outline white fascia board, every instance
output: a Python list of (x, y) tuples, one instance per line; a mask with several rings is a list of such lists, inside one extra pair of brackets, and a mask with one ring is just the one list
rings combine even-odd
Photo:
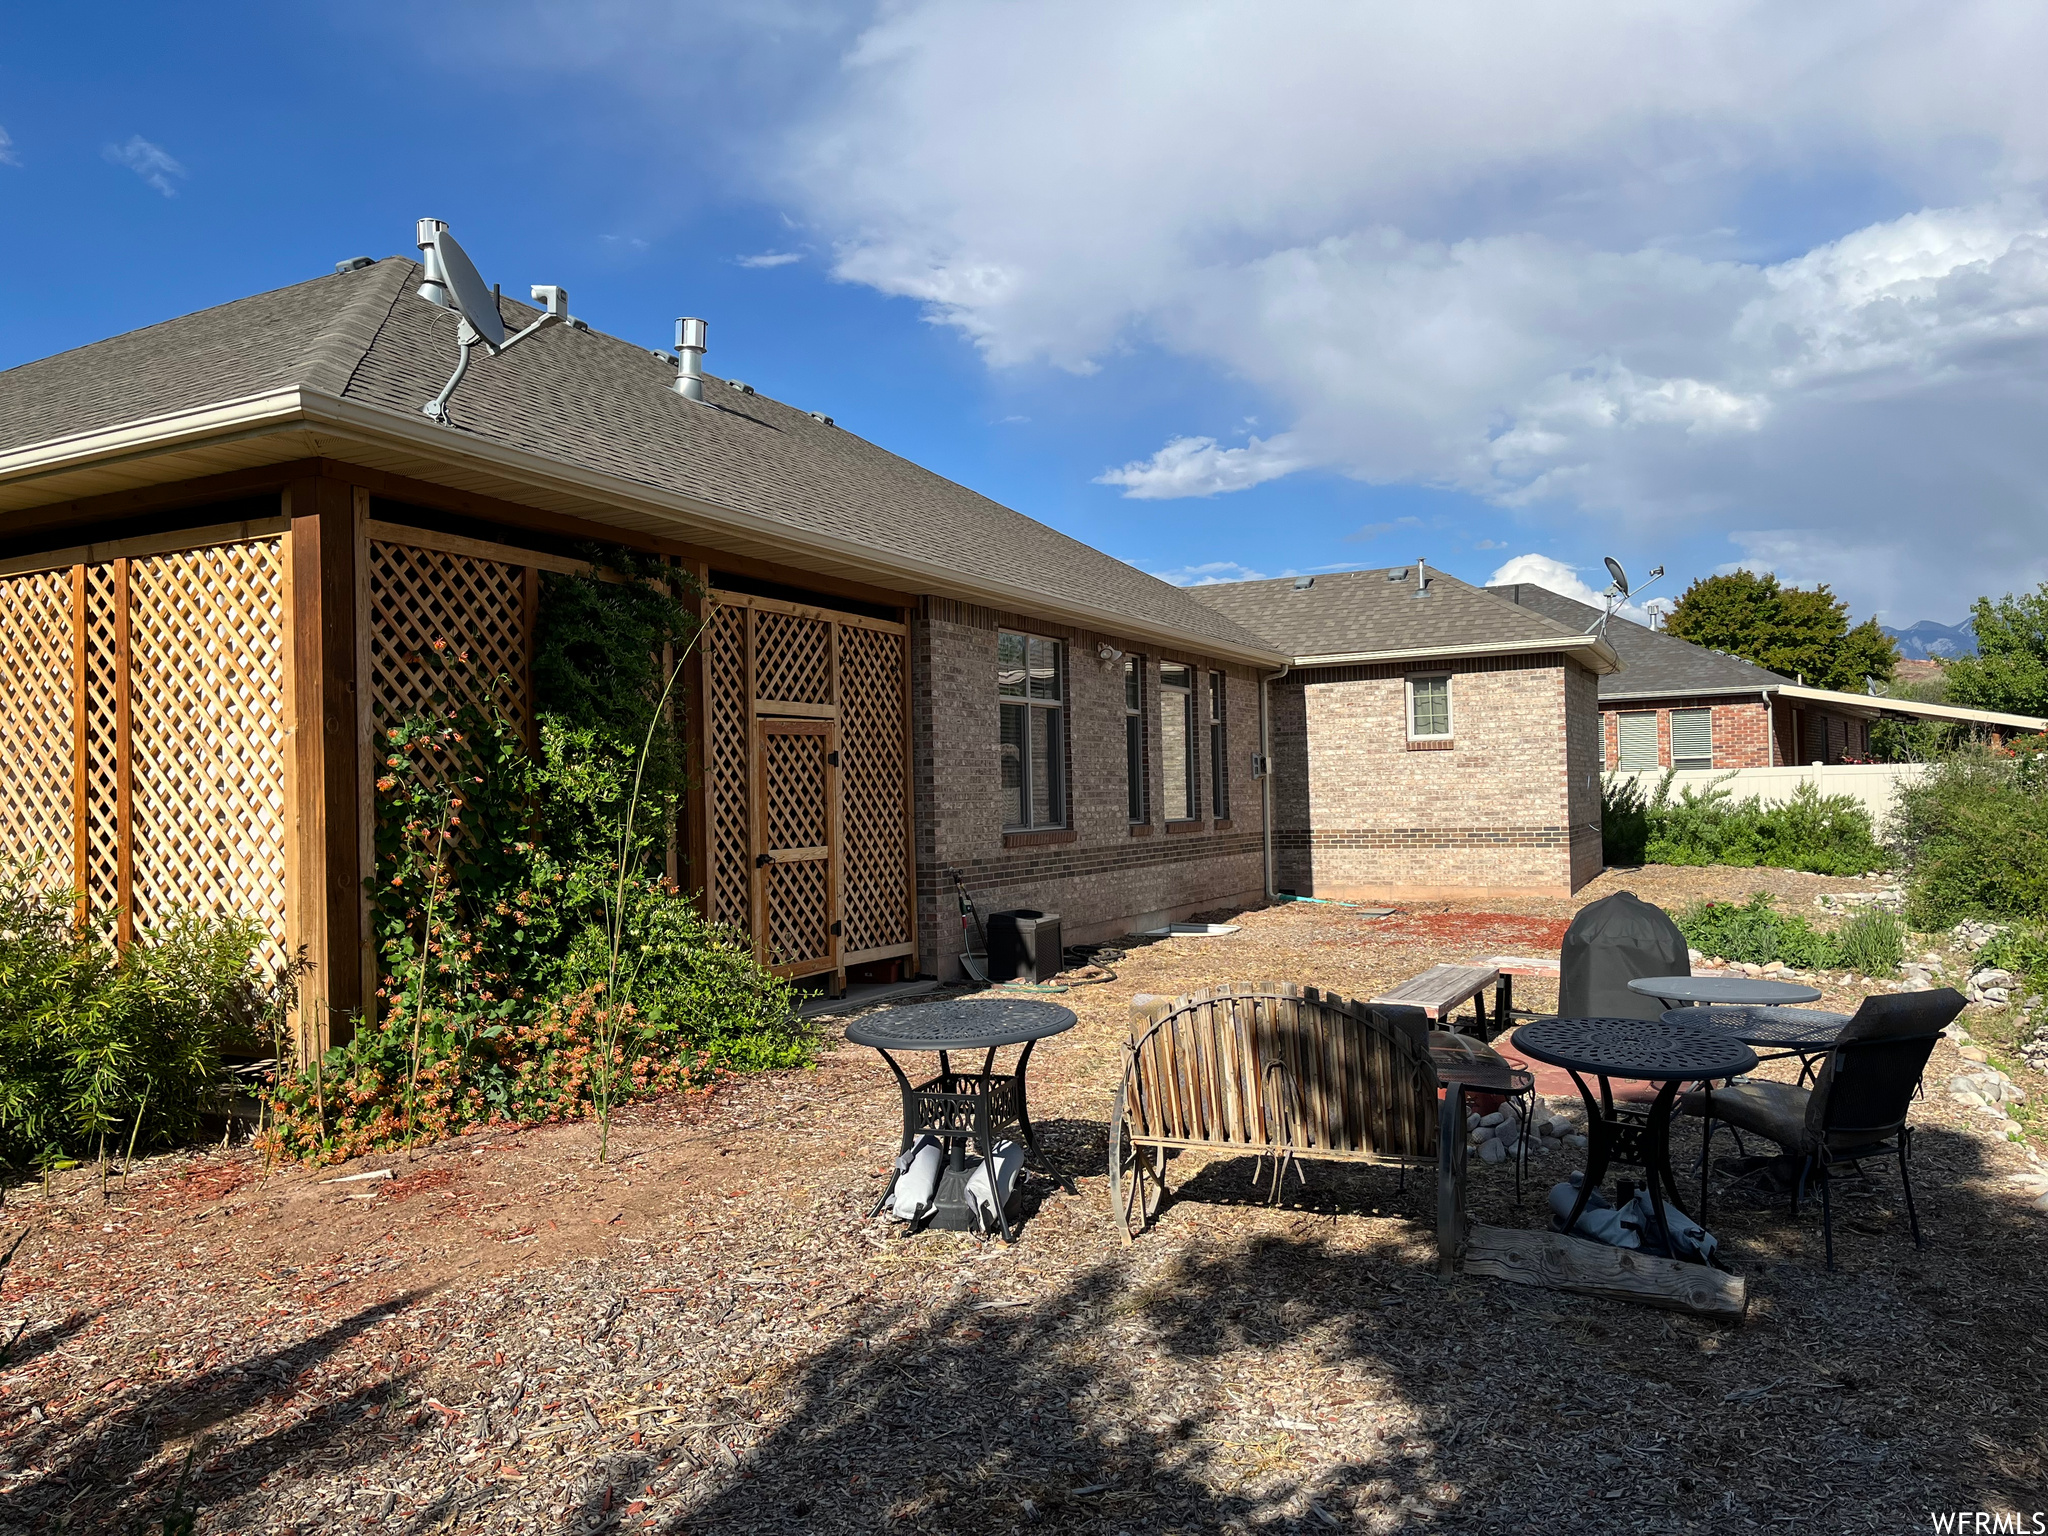
[(1620, 660), (1608, 643), (1596, 636), (1564, 635), (1522, 640), (1295, 657), (1290, 664), (1296, 669), (1343, 665), (1375, 664), (1447, 658), (1524, 654), (1556, 651), (1585, 653), (1578, 658), (1597, 673), (1605, 675), (1623, 671)]
[(1879, 696), (1854, 694), (1795, 685), (1781, 685), (1776, 691), (1781, 697), (1830, 705), (1855, 714), (1898, 714), (1921, 718), (2004, 726), (2031, 731), (2048, 730), (2048, 719), (2024, 715)]
[(679, 539), (706, 526), (801, 553), (810, 552), (863, 571), (880, 586), (953, 598), (1068, 622), (1113, 636), (1148, 640), (1193, 654), (1271, 669), (1286, 664), (1285, 653), (1147, 622), (1132, 615), (1052, 596), (1025, 583), (971, 576), (959, 570), (672, 492), (654, 489), (625, 477), (588, 469), (451, 430), (421, 415), (416, 423), (402, 414), (294, 387), (49, 441), (0, 454), (0, 481), (39, 478), (72, 469), (301, 425), (341, 439), (403, 448), (449, 460), (462, 461), (520, 481), (643, 511), (679, 524)]

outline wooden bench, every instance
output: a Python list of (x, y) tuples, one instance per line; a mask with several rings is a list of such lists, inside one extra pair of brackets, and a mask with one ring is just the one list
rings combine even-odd
[(1517, 976), (1537, 976), (1559, 979), (1561, 974), (1560, 958), (1556, 956), (1517, 956), (1498, 955), (1477, 958), (1470, 964), (1495, 968), (1499, 977), (1495, 992), (1495, 1031), (1509, 1027), (1514, 1021), (1513, 978)]
[(1473, 1002), (1477, 1035), (1483, 1040), (1488, 1034), (1484, 990), (1499, 981), (1498, 969), (1486, 962), (1461, 965), (1437, 965), (1372, 999), (1372, 1003), (1418, 1008), (1431, 1022), (1444, 1023), (1465, 1001)]
[(1134, 1016), (1112, 1115), (1109, 1180), (1113, 1214), (1127, 1243), (1150, 1223), (1167, 1195), (1167, 1156), (1183, 1148), (1234, 1152), (1272, 1160), (1272, 1200), (1278, 1200), (1286, 1170), (1305, 1158), (1399, 1166), (1434, 1165), (1438, 1173), (1438, 1252), (1443, 1275), (1452, 1275), (1463, 1239), (1467, 1142), (1462, 1080), (1442, 1081), (1431, 1057), (1427, 1022), (1418, 1009), (1377, 1007), (1285, 982), (1218, 986), (1173, 999), (1146, 997), (1133, 1002)]

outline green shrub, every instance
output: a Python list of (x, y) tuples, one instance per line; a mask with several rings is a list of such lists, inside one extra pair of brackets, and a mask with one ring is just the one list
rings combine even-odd
[(1602, 805), (1603, 862), (1608, 865), (1638, 865), (1643, 863), (1651, 832), (1649, 811), (1650, 797), (1637, 778), (1608, 774), (1602, 780)]
[(155, 1145), (192, 1139), (221, 1113), (222, 1053), (269, 1054), (275, 1025), (290, 1006), (295, 970), (276, 980), (259, 972), (252, 960), (267, 936), (255, 922), (180, 914), (116, 952), (110, 914), (80, 928), (75, 894), (46, 884), (34, 868), (17, 864), (0, 870), (0, 1157), (17, 1166), (54, 1154), (87, 1155), (102, 1138), (123, 1150), (139, 1123), (141, 1143)]
[(1746, 903), (1703, 902), (1684, 909), (1674, 919), (1692, 949), (1728, 960), (1761, 965), (1776, 961), (1797, 969), (1847, 968), (1864, 975), (1879, 976), (1894, 972), (1903, 958), (1904, 928), (1897, 918), (1879, 911), (1862, 912), (1831, 934), (1814, 929), (1802, 915), (1778, 913), (1769, 894), (1756, 891)]
[(1944, 928), (1963, 918), (1977, 916), (2010, 921), (2048, 918), (2048, 792), (2024, 779), (2011, 764), (1979, 752), (1954, 757), (1917, 782), (1899, 787), (1892, 832), (1896, 852), (1905, 866), (1909, 918), (1923, 929)]
[(1866, 807), (1852, 796), (1822, 796), (1812, 783), (1801, 784), (1790, 800), (1766, 805), (1756, 796), (1738, 801), (1719, 783), (1702, 790), (1689, 786), (1672, 799), (1673, 772), (1667, 770), (1654, 793), (1645, 793), (1640, 783), (1609, 774), (1603, 789), (1603, 844), (1607, 862), (1785, 868), (1823, 874), (1856, 875), (1885, 867), (1887, 855), (1875, 840), (1872, 819)]
[(1993, 967), (2002, 968), (2024, 979), (2028, 989), (2034, 991), (2048, 990), (2048, 922), (2021, 922), (2013, 924), (1983, 947), (1972, 964), (1976, 968)]

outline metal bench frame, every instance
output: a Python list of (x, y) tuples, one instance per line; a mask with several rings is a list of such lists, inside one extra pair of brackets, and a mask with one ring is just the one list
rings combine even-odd
[(1133, 1027), (1112, 1115), (1109, 1178), (1113, 1215), (1127, 1244), (1155, 1218), (1167, 1192), (1167, 1155), (1183, 1148), (1244, 1153), (1273, 1161), (1272, 1199), (1278, 1201), (1286, 1169), (1305, 1158), (1396, 1166), (1436, 1164), (1439, 1261), (1444, 1275), (1452, 1274), (1465, 1236), (1466, 1141), (1462, 1083), (1440, 1083), (1422, 1020), (1287, 982), (1224, 985), (1150, 1005)]

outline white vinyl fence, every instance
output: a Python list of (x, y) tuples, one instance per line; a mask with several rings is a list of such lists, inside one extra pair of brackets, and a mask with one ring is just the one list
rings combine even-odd
[[(1712, 770), (1679, 770), (1672, 777), (1671, 794), (1674, 799), (1688, 786), (1702, 793), (1710, 786), (1723, 788), (1737, 801), (1755, 797), (1769, 803), (1789, 800), (1803, 783), (1814, 782), (1822, 795), (1852, 795), (1868, 807), (1880, 835), (1890, 815), (1893, 795), (1898, 784), (1915, 781), (1931, 770), (1927, 764), (1851, 764), (1814, 765)], [(1638, 780), (1646, 794), (1654, 795), (1666, 771), (1659, 769), (1614, 776)]]

